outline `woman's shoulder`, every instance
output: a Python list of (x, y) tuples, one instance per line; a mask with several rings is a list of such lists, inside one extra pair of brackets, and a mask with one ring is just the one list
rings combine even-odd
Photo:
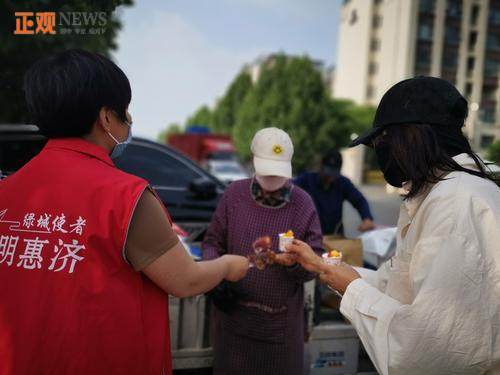
[(437, 183), (431, 191), (430, 195), (435, 198), (446, 196), (452, 196), (456, 200), (463, 201), (474, 200), (479, 201), (483, 200), (487, 201), (500, 202), (500, 187), (498, 186), (491, 180), (461, 171), (456, 171), (449, 174), (441, 181)]
[(126, 172), (116, 167), (107, 165), (108, 164), (102, 164), (98, 168), (94, 169), (95, 180), (96, 184), (106, 187), (115, 191), (125, 189), (129, 189), (132, 187), (138, 186), (142, 188), (150, 184), (148, 181), (142, 178), (132, 174)]
[(498, 222), (500, 219), (500, 189), (496, 184), (489, 180), (464, 172), (452, 172), (443, 180), (434, 185), (419, 209), (429, 222), (435, 223), (436, 228), (448, 225), (450, 231), (467, 231), (473, 221), (478, 222), (492, 218)]
[(233, 197), (237, 195), (240, 195), (244, 193), (249, 191), (251, 182), (253, 180), (250, 178), (246, 178), (248, 179), (244, 179), (231, 182), (225, 189), (224, 193), (224, 197), (227, 199), (229, 197)]
[(296, 185), (294, 185), (292, 189), (291, 198), (291, 202), (295, 204), (303, 206), (305, 208), (314, 208), (314, 203), (310, 195), (305, 190), (300, 187)]

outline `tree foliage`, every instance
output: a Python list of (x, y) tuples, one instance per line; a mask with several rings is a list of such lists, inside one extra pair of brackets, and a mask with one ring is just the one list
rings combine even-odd
[(308, 57), (290, 57), (282, 54), (276, 56), (262, 67), (258, 80), (253, 84), (249, 74), (244, 70), (237, 76), (213, 110), (203, 105), (187, 120), (186, 125), (206, 125), (216, 132), (230, 134), (241, 157), (247, 160), (251, 157), (250, 144), (255, 132), (265, 127), (274, 126), (281, 128), (288, 132), (292, 138), (295, 147), (294, 164), (295, 170), (299, 171), (312, 166), (322, 154), (332, 148), (346, 147), (353, 133), (359, 134), (370, 126), (375, 112), (372, 107), (356, 105), (349, 100), (335, 100), (330, 97), (320, 72)]
[(210, 109), (206, 106), (202, 106), (191, 116), (187, 119), (186, 123), (186, 127), (193, 126), (204, 126), (212, 128), (212, 123), (213, 115)]
[(489, 146), (487, 150), (487, 159), (495, 163), (500, 166), (500, 141), (496, 141)]
[(163, 130), (159, 133), (157, 137), (157, 141), (160, 143), (167, 143), (167, 137), (172, 134), (180, 134), (184, 132), (184, 127), (177, 123), (171, 123)]
[[(68, 0), (64, 1), (52, 0), (22, 0), (16, 1), (6, 0), (0, 3), (0, 122), (18, 123), (27, 121), (22, 84), (24, 73), (36, 60), (62, 50), (73, 48), (79, 48), (100, 53), (109, 57), (109, 52), (117, 48), (116, 41), (117, 34), (121, 28), (121, 23), (115, 9), (120, 5), (132, 5), (132, 0)], [(59, 12), (107, 12), (104, 33), (92, 35), (88, 33), (84, 35), (73, 32), (69, 34), (57, 33), (53, 35), (44, 34), (26, 35), (13, 35), (16, 25), (15, 12), (56, 12), (56, 28), (59, 20), (57, 14)], [(83, 24), (81, 28), (88, 28)]]

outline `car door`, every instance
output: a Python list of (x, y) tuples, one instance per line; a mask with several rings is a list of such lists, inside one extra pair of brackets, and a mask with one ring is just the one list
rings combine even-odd
[(207, 198), (198, 197), (190, 188), (190, 184), (195, 180), (201, 178), (210, 179), (211, 177), (198, 167), (182, 156), (170, 151), (167, 147), (149, 142), (134, 141), (126, 148), (124, 155), (114, 162), (119, 168), (127, 172), (138, 176), (147, 180), (156, 191), (166, 206), (174, 221), (189, 233), (189, 239), (193, 241), (199, 240), (206, 229), (217, 204), (221, 191), (213, 197)]

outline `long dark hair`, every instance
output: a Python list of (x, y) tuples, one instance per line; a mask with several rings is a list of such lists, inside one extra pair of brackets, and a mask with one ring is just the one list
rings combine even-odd
[(439, 142), (435, 132), (431, 126), (426, 124), (409, 124), (404, 126), (388, 126), (382, 137), (390, 146), (391, 152), (391, 156), (411, 182), (411, 187), (409, 193), (405, 195), (405, 199), (409, 199), (416, 196), (424, 190), (428, 185), (444, 180), (443, 172), (462, 171), (483, 178), (490, 180), (499, 185), (500, 181), (487, 168), (481, 158), (474, 153), (467, 141), (464, 142), (465, 149), (462, 151), (466, 153), (474, 160), (478, 170), (474, 170), (466, 168), (458, 164)]

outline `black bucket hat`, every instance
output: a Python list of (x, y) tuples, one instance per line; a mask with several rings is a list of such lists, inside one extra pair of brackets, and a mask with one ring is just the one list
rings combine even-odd
[(461, 128), (464, 124), (468, 111), (467, 101), (451, 83), (443, 79), (425, 76), (419, 76), (404, 80), (391, 87), (383, 96), (376, 111), (372, 129), (366, 132), (351, 142), (349, 148), (360, 144), (371, 145), (372, 141), (389, 125), (422, 124), (428, 124), (432, 126)]

